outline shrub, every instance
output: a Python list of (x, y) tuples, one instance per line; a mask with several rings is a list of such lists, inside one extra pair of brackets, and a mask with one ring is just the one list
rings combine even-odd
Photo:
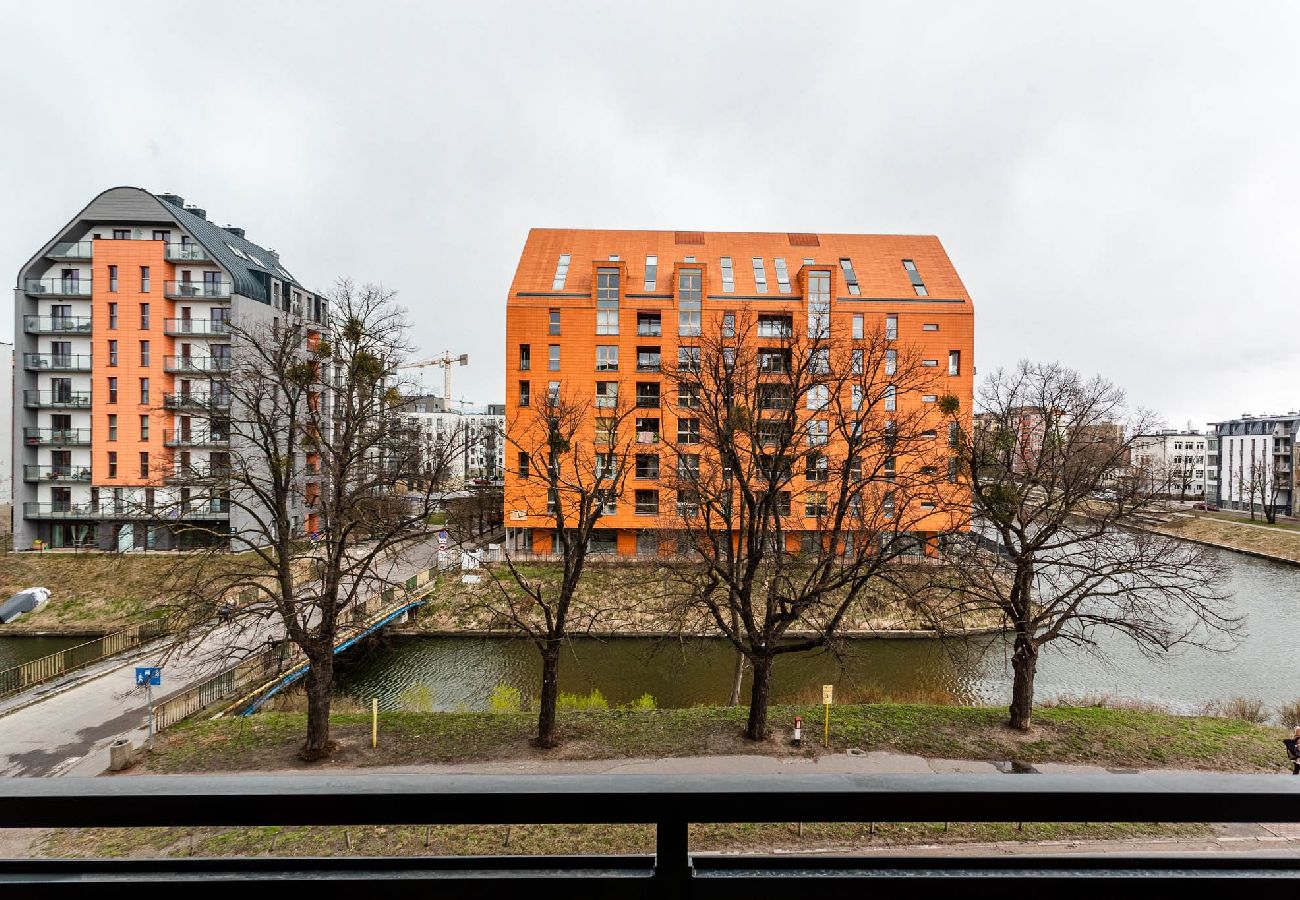
[(579, 694), (562, 692), (557, 696), (557, 710), (608, 710), (608, 701), (598, 689), (593, 689), (589, 695), (585, 696)]
[(495, 713), (516, 713), (522, 711), (523, 706), (521, 693), (516, 687), (500, 684), (494, 688), (489, 697), (489, 710)]
[(426, 713), (433, 711), (433, 692), (427, 684), (420, 683), (410, 685), (401, 692), (399, 699), (400, 708), (405, 712)]
[(1235, 697), (1219, 702), (1217, 706), (1218, 715), (1225, 718), (1234, 719), (1255, 724), (1262, 724), (1268, 721), (1269, 715), (1264, 703), (1259, 699), (1243, 697)]
[(650, 693), (645, 693), (636, 700), (630, 703), (627, 708), (635, 710), (650, 711), (657, 709), (655, 698)]
[(1284, 727), (1292, 729), (1300, 725), (1300, 698), (1293, 701), (1279, 705), (1276, 715), (1277, 721)]

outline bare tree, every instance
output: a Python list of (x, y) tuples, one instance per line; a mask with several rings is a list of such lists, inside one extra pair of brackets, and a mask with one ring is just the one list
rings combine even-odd
[(1280, 475), (1272, 455), (1266, 452), (1260, 458), (1252, 460), (1252, 466), (1248, 480), (1248, 485), (1251, 496), (1251, 512), (1254, 519), (1254, 503), (1257, 496), (1266, 522), (1270, 524), (1276, 523), (1278, 503), (1286, 486)]
[[(399, 411), (402, 394), (393, 372), (405, 352), (406, 319), (388, 291), (340, 282), (323, 323), (292, 317), (230, 322), (232, 352), (229, 373), (214, 383), (206, 400), (207, 429), (217, 429), (230, 450), (202, 466), (183, 458), (165, 475), (180, 488), (171, 507), (157, 510), (159, 517), (175, 519), (188, 543), (208, 545), (207, 552), (183, 559), (184, 584), (173, 599), (181, 644), (218, 643), (221, 656), (256, 653), (260, 645), (286, 639), (299, 648), (311, 665), (304, 679), (308, 702), (307, 735), (300, 755), (308, 761), (327, 756), (331, 749), (329, 716), (334, 684), (334, 653), (342, 626), (355, 605), (427, 564), (428, 521), (433, 499), (429, 489), (416, 490), (424, 465)], [(217, 504), (230, 526), (215, 527), (191, 518), (198, 504)], [(237, 607), (219, 606), (221, 598), (252, 597)]]
[(554, 524), (552, 552), (560, 567), (558, 582), (535, 576), (535, 570), (506, 546), (503, 565), (486, 567), (492, 588), (481, 601), (493, 621), (527, 636), (539, 650), (542, 666), (536, 745), (545, 749), (557, 746), (556, 713), (561, 649), (573, 634), (588, 633), (604, 613), (621, 602), (615, 596), (607, 599), (608, 607), (580, 606), (574, 602), (595, 534), (603, 518), (615, 509), (627, 478), (631, 453), (635, 443), (631, 419), (635, 410), (616, 381), (609, 381), (594, 402), (558, 389), (547, 393), (544, 403), (521, 410), (507, 430), (509, 444), (519, 455), (520, 489), (506, 500), (510, 507), (532, 516), (542, 516)]
[(677, 407), (677, 435), (666, 444), (673, 466), (663, 481), (676, 495), (660, 525), (696, 563), (668, 569), (682, 587), (678, 626), (690, 634), (710, 629), (724, 636), (753, 671), (746, 738), (765, 740), (773, 667), (780, 656), (826, 646), (842, 632), (857, 606), (901, 577), (900, 557), (925, 552), (939, 533), (958, 527), (966, 521), (955, 469), (950, 467), (939, 406), (960, 418), (954, 397), (930, 405), (922, 397), (938, 400), (933, 367), (925, 367), (919, 353), (878, 331), (856, 340), (832, 340), (828, 319), (813, 306), (806, 333), (789, 312), (726, 314), (703, 329), (697, 340), (684, 341), (669, 381)]
[(1013, 369), (996, 371), (986, 379), (978, 393), (975, 429), (958, 429), (960, 452), (969, 480), (977, 527), (1002, 546), (1001, 553), (989, 553), (972, 542), (953, 542), (945, 555), (963, 574), (954, 611), (999, 613), (1014, 631), (1012, 695), (1008, 725), (1021, 730), (1030, 728), (1036, 671), (1041, 647), (1055, 640), (1069, 646), (1095, 648), (1098, 630), (1116, 630), (1152, 654), (1180, 644), (1211, 646), (1215, 638), (1238, 627), (1220, 585), (1224, 567), (1204, 548), (1169, 536), (1125, 527), (1134, 517), (1156, 506), (1157, 484), (1140, 472), (1120, 479), (1113, 474), (1129, 467), (1132, 436), (1151, 430), (1149, 416), (1128, 413), (1123, 392), (1102, 378), (1087, 380), (1061, 365), (1023, 362)]

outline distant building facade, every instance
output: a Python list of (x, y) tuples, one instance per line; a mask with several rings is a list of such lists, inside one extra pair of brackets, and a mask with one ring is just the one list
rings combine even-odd
[(1221, 508), (1246, 511), (1252, 509), (1261, 510), (1267, 504), (1283, 515), (1295, 515), (1297, 457), (1296, 453), (1297, 437), (1300, 432), (1300, 412), (1293, 411), (1282, 415), (1244, 415), (1236, 419), (1211, 423), (1217, 442), (1217, 503)]
[[(0, 342), (0, 504), (11, 503), (13, 499), (14, 461), (13, 449), (14, 395), (14, 345), (10, 343)], [(11, 523), (5, 521), (6, 528)]]
[(1198, 431), (1183, 431), (1168, 429), (1157, 433), (1135, 435), (1131, 444), (1133, 466), (1151, 480), (1148, 488), (1174, 499), (1199, 499), (1205, 498), (1207, 435)]
[[(403, 412), (413, 433), (417, 433), (424, 447), (426, 466), (431, 476), (439, 479), (445, 487), (458, 487), (477, 480), (495, 481), (502, 478), (505, 456), (505, 404), (452, 409), (444, 398), (430, 395), (410, 399)], [(442, 473), (433, 471), (436, 466), (442, 466)]]

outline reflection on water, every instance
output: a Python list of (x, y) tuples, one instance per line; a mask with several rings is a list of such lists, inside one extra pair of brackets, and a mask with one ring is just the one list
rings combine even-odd
[(86, 642), (90, 639), (83, 637), (20, 637), (0, 636), (0, 671)]
[[(1237, 648), (1226, 654), (1186, 648), (1156, 661), (1145, 656), (1126, 639), (1111, 632), (1097, 632), (1099, 655), (1050, 646), (1043, 651), (1037, 683), (1039, 697), (1101, 693), (1157, 701), (1183, 711), (1193, 711), (1206, 701), (1236, 696), (1257, 697), (1272, 705), (1300, 697), (1296, 657), (1300, 650), (1300, 569), (1223, 551), (1238, 612), (1246, 617), (1246, 634)], [(1005, 703), (1010, 685), (1009, 653), (1006, 640), (988, 637), (966, 641), (868, 640), (852, 642), (839, 657), (825, 652), (781, 658), (775, 668), (774, 701), (818, 701), (822, 683), (836, 683), (836, 701), (885, 697), (925, 700), (946, 696), (959, 703)], [(532, 644), (519, 639), (433, 638), (385, 641), (344, 666), (340, 679), (343, 692), (363, 698), (378, 697), (383, 708), (400, 709), (402, 692), (416, 683), (430, 688), (435, 710), (482, 709), (496, 684), (512, 685), (532, 697), (539, 679), (539, 656)], [(662, 708), (726, 702), (734, 660), (730, 647), (718, 640), (667, 641), (618, 639), (574, 641), (561, 665), (561, 690), (584, 693), (597, 687), (612, 704), (628, 703), (650, 692)]]

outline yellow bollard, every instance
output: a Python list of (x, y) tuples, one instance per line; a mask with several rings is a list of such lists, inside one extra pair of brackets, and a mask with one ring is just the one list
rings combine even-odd
[(829, 712), (831, 704), (833, 701), (833, 685), (823, 685), (823, 703), (825, 714), (824, 734), (823, 747), (829, 747)]
[(377, 748), (377, 727), (378, 705), (378, 698), (372, 698), (372, 749)]

